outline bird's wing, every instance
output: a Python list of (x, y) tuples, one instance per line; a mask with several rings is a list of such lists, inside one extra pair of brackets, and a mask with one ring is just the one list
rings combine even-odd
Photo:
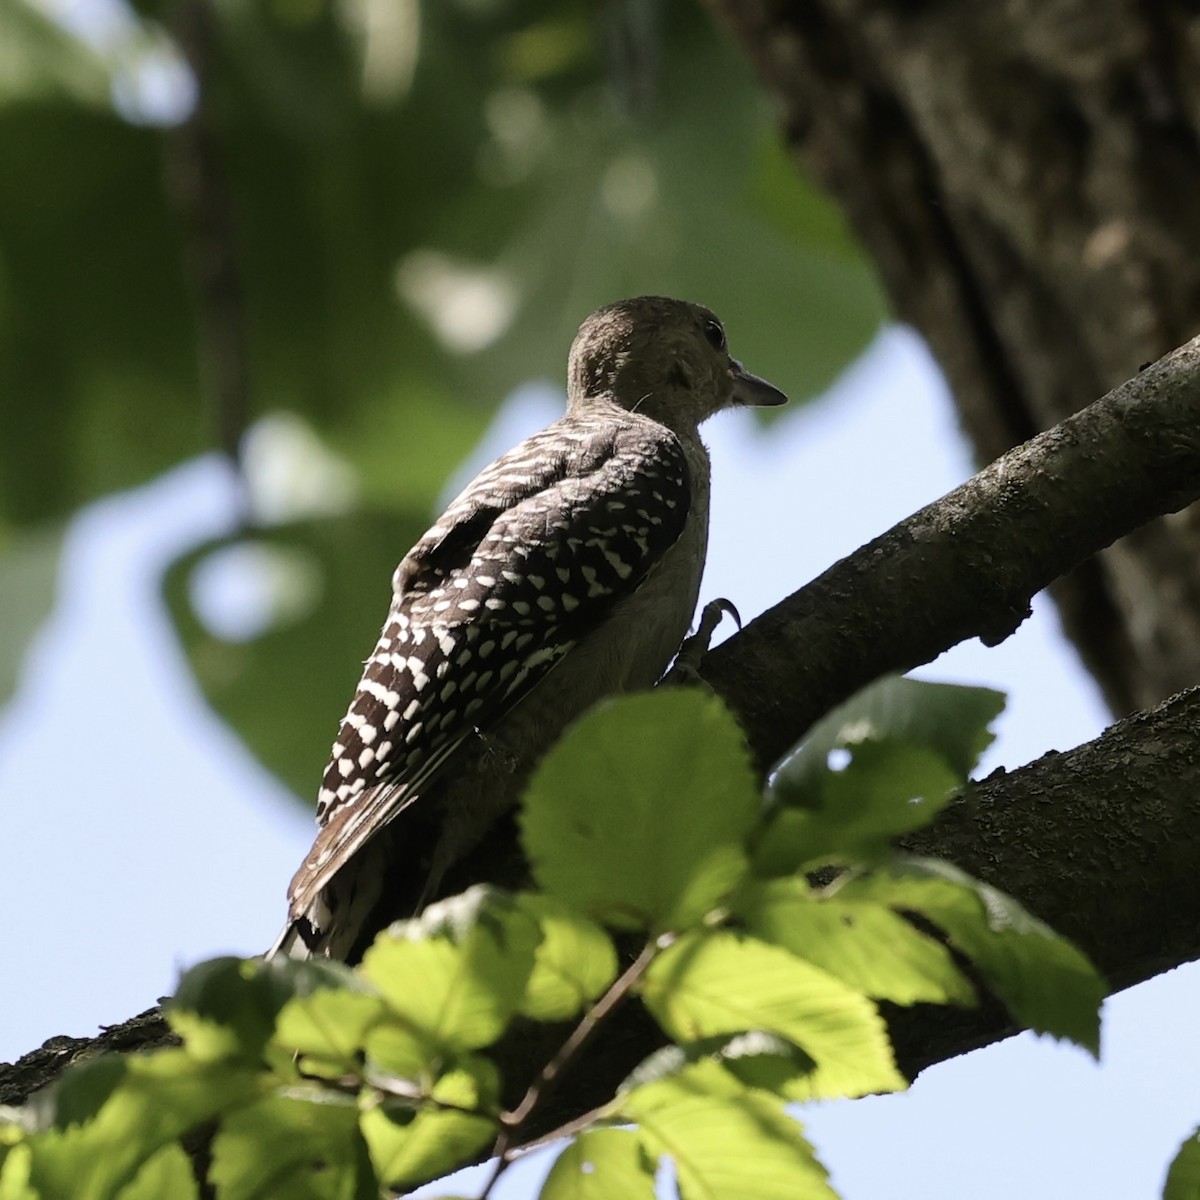
[(689, 480), (686, 459), (675, 437), (660, 427), (645, 430), (640, 422), (598, 430), (567, 419), (523, 443), (488, 467), (453, 503), (396, 569), (393, 607), (334, 744), (318, 803), (319, 836), (288, 890), (293, 922), (308, 913), (340, 868), (444, 770), (465, 738), (490, 727), (529, 692), (618, 601), (636, 590), (683, 529), (688, 514)]

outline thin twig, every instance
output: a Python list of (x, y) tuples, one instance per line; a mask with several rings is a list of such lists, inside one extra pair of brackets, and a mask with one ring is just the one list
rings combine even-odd
[[(592, 1036), (614, 1012), (641, 979), (658, 953), (670, 942), (669, 934), (646, 943), (634, 961), (593, 1006), (588, 1010), (562, 1046), (544, 1066), (515, 1109), (502, 1116), (502, 1128), (492, 1151), (498, 1162), (478, 1200), (487, 1200), (495, 1184), (513, 1159), (513, 1144), (525, 1122), (555, 1084), (569, 1064)], [(578, 1122), (572, 1122), (572, 1127), (578, 1127)]]
[(507, 1153), (509, 1161), (514, 1161), (555, 1141), (572, 1136), (583, 1131), (597, 1121), (605, 1117), (615, 1106), (617, 1101), (613, 1099), (595, 1107), (579, 1116), (532, 1140), (510, 1147)]

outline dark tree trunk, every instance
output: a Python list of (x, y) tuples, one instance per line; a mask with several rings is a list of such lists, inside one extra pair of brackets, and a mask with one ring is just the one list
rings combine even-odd
[[(983, 463), (1078, 409), (1200, 329), (1200, 14), (1195, 5), (1161, 0), (941, 0), (709, 0), (741, 40), (762, 82), (779, 106), (783, 131), (801, 166), (836, 196), (879, 271), (898, 316), (923, 333), (949, 379), (964, 424)], [(1148, 706), (1200, 679), (1200, 516), (1191, 510), (1134, 533), (1054, 586), (1066, 628), (1117, 714)]]

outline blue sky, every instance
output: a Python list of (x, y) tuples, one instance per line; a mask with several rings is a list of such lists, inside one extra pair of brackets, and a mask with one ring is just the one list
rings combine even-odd
[[(0, 873), (8, 902), (8, 975), (0, 1027), (0, 1060), (13, 1058), (54, 1034), (84, 1035), (141, 1010), (172, 989), (179, 968), (219, 952), (256, 953), (269, 944), (283, 920), (285, 884), (311, 841), (311, 819), (208, 710), (189, 676), (157, 596), (156, 575), (174, 554), (229, 525), (234, 491), (224, 464), (210, 456), (184, 466), (148, 486), (95, 504), (75, 522), (68, 539), (56, 608), (29, 654), (18, 695), (0, 714)], [(1173, 1150), (1200, 1118), (1200, 1054), (1186, 1022), (1200, 991), (1200, 972), (1189, 966), (1116, 998), (1106, 1005), (1103, 1062), (1098, 1068), (1080, 1051), (1027, 1035), (934, 1068), (905, 1095), (815, 1107), (804, 1116), (811, 1136), (847, 1200), (1082, 1195), (1101, 1200), (1155, 1196)], [(890, 329), (824, 398), (764, 431), (745, 413), (719, 417), (707, 428), (714, 459), (713, 534), (703, 598), (727, 595), (749, 619), (839, 558), (970, 475), (971, 464), (942, 384), (917, 338)], [(999, 686), (1011, 697), (984, 767), (1018, 766), (1049, 749), (1064, 750), (1099, 733), (1108, 721), (1095, 689), (1063, 642), (1050, 605), (1038, 602), (1032, 619), (998, 649), (964, 644), (916, 674), (925, 677)], [(554, 388), (535, 387), (515, 395), (462, 467), (467, 473), (555, 415), (562, 399)], [(515, 1200), (532, 1192), (536, 1160), (516, 1171), (501, 1193)], [(328, 714), (331, 740), (341, 711)]]

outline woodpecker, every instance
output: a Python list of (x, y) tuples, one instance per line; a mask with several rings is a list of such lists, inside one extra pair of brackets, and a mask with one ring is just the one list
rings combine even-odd
[(448, 870), (481, 842), (513, 801), (513, 788), (497, 781), (529, 768), (572, 720), (602, 697), (654, 686), (676, 654), (693, 618), (707, 548), (710, 462), (697, 428), (708, 416), (733, 405), (781, 405), (786, 396), (730, 356), (722, 323), (704, 306), (661, 297), (639, 297), (603, 307), (584, 320), (569, 352), (567, 414), (484, 468), (402, 560), (393, 575), (393, 596), (386, 622), (337, 735), (319, 794), (315, 844), (289, 885), (289, 923), (271, 953), (355, 959), (387, 921), (416, 912)]

